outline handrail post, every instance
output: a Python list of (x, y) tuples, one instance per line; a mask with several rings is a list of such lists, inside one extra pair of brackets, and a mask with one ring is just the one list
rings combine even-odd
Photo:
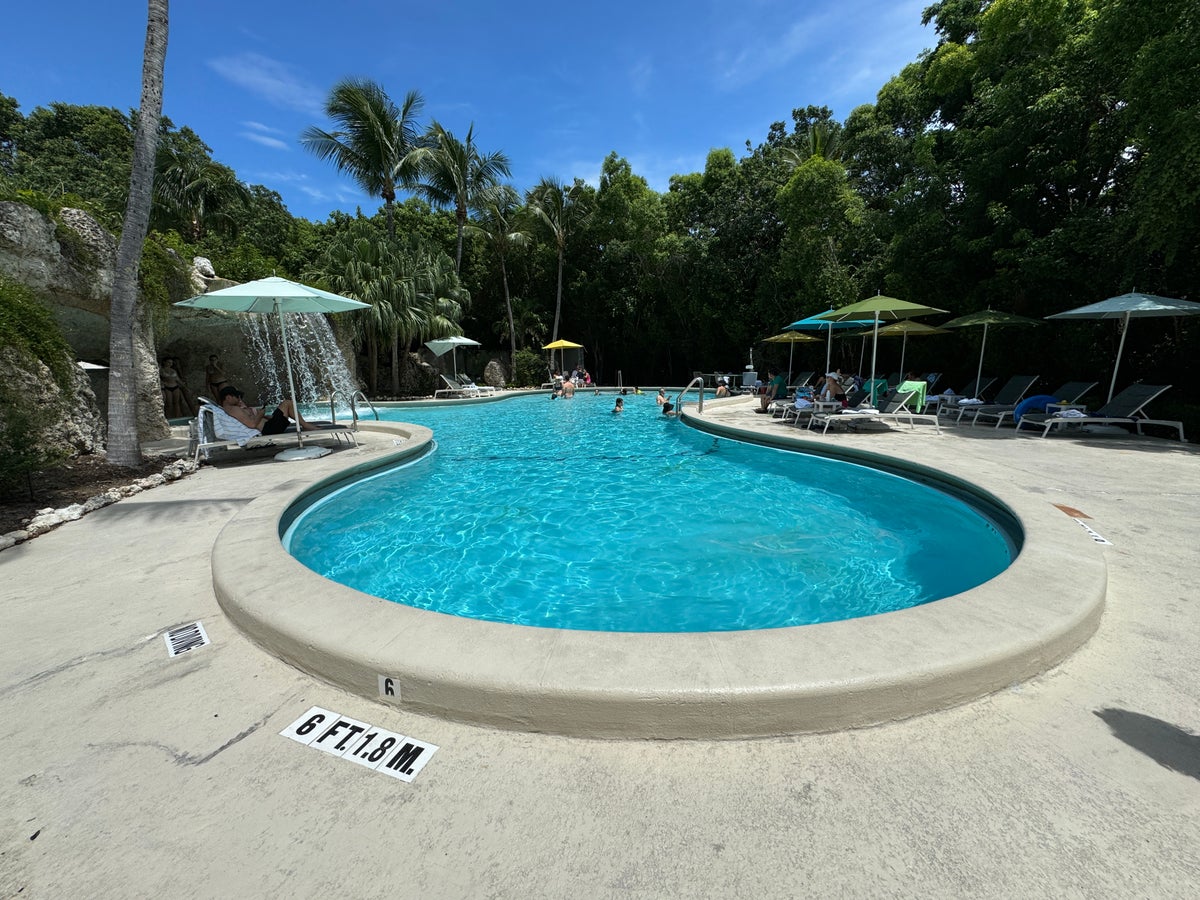
[(693, 386), (697, 386), (698, 396), (698, 413), (703, 415), (704, 394), (703, 377), (695, 377), (677, 396), (675, 406), (677, 411), (681, 411), (681, 407), (682, 399)]

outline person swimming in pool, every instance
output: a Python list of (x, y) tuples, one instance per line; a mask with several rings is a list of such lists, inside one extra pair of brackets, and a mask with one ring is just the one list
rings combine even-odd
[(667, 403), (667, 400), (664, 389), (660, 387), (658, 390), (655, 400), (656, 404), (662, 406)]
[(615, 405), (612, 411), (615, 414), (623, 412), (624, 406), (624, 402), (622, 397), (616, 397)]

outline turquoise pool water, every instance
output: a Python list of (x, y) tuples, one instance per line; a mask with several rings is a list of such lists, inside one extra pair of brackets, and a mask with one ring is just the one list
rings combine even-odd
[(291, 553), (309, 568), (335, 581), (388, 600), (459, 616), (542, 627), (631, 632), (719, 631), (784, 627), (860, 617), (910, 607), (969, 590), (1006, 569), (1014, 553), (1011, 542), (988, 516), (950, 494), (871, 468), (714, 438), (661, 416), (652, 394), (625, 397), (626, 412), (613, 415), (613, 395), (578, 394), (572, 401), (531, 396), (474, 406), (404, 408), (382, 412), (383, 417), (432, 428), (437, 449), (416, 462), (340, 488), (314, 504), (293, 523), (284, 539)]

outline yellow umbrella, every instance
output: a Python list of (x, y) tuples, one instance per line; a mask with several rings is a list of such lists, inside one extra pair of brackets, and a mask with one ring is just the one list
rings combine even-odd
[(789, 360), (788, 383), (791, 383), (793, 365), (794, 343), (811, 342), (821, 342), (820, 339), (812, 336), (795, 331), (786, 331), (779, 334), (764, 339), (764, 342), (781, 343), (787, 343), (790, 345), (789, 350)]
[(583, 345), (562, 339), (560, 339), (542, 347), (543, 350), (550, 350), (552, 353), (555, 349), (564, 351), (562, 359), (561, 367), (565, 368), (565, 349), (581, 349)]

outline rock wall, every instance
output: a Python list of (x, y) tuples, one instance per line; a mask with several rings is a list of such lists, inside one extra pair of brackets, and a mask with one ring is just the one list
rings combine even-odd
[[(80, 359), (93, 362), (107, 362), (109, 346), (109, 313), (116, 257), (116, 241), (85, 211), (70, 209), (61, 210), (61, 224), (75, 235), (60, 241), (55, 222), (29, 206), (7, 200), (0, 203), (0, 271), (31, 288), (52, 310), (66, 339)], [(170, 431), (163, 416), (153, 331), (145, 314), (137, 324), (134, 340), (138, 382), (137, 425), (142, 441), (166, 437)], [(82, 394), (77, 402), (92, 404), (85, 418), (99, 417), (107, 402), (107, 381), (101, 369), (94, 381), (95, 395), (90, 401)]]

